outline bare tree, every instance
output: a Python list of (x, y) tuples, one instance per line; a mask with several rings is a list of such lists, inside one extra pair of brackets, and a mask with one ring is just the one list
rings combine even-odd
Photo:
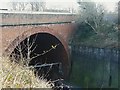
[(45, 7), (45, 4), (47, 3), (43, 2), (30, 2), (32, 12), (33, 11), (44, 11)]
[(17, 2), (13, 2), (11, 3), (12, 5), (12, 10), (16, 10), (17, 8)]
[(90, 26), (95, 33), (101, 35), (104, 33), (101, 33), (101, 30), (107, 27), (104, 25), (107, 23), (104, 19), (104, 16), (106, 11), (104, 7), (102, 7), (104, 6), (100, 4), (96, 4), (95, 2), (79, 2), (80, 8), (80, 14), (81, 14), (80, 18), (80, 22), (83, 22)]
[(25, 10), (28, 3), (29, 2), (11, 2), (11, 6), (12, 8), (10, 9), (17, 11), (24, 11)]
[(24, 11), (28, 9), (26, 9), (27, 5), (29, 5), (29, 9), (31, 9), (31, 11), (44, 11), (46, 4), (44, 1), (41, 1), (37, 2), (39, 1), (33, 2), (29, 1), (31, 2), (11, 2), (12, 10)]

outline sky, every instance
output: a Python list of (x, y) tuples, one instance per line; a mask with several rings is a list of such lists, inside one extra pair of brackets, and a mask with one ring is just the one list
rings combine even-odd
[[(48, 3), (47, 4), (48, 9), (50, 7), (55, 8), (59, 8), (57, 7), (61, 8), (65, 8), (72, 7), (76, 9), (77, 9), (78, 5), (78, 4), (75, 2), (79, 0), (44, 0)], [(90, 0), (96, 2), (98, 2), (96, 3), (101, 2), (103, 4), (108, 11), (113, 11), (115, 7), (115, 2), (118, 2), (120, 0)], [(9, 8), (9, 5), (6, 3), (13, 1), (18, 1), (16, 0), (0, 0), (0, 9), (3, 8)], [(21, 1), (36, 1), (34, 0), (18, 0)], [(88, 0), (82, 0), (85, 1), (90, 1)], [(39, 1), (41, 0), (36, 0)]]

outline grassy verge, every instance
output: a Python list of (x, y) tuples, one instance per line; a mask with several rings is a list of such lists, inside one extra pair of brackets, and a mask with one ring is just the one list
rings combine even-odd
[(40, 78), (36, 77), (34, 74), (34, 70), (30, 70), (28, 67), (24, 67), (21, 65), (14, 62), (12, 62), (8, 59), (10, 58), (0, 58), (0, 62), (2, 65), (2, 69), (0, 69), (0, 75), (2, 76), (1, 80), (0, 80), (2, 84), (2, 88), (51, 88), (51, 90), (54, 85), (51, 81), (48, 81), (42, 77)]

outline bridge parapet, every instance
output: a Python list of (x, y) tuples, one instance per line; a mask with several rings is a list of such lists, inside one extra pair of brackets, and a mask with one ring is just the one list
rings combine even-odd
[(69, 22), (77, 20), (76, 19), (77, 14), (76, 16), (76, 14), (66, 13), (46, 13), (48, 12), (44, 13), (46, 12), (42, 13), (30, 13), (20, 12), (22, 13), (18, 12), (14, 13), (15, 12), (2, 12), (4, 13), (0, 13), (2, 16), (2, 22), (0, 22), (1, 25), (12, 25), (16, 24), (14, 25), (19, 24), (17, 25), (22, 24), (33, 24), (37, 23), (35, 24), (40, 23), (52, 23), (65, 22)]

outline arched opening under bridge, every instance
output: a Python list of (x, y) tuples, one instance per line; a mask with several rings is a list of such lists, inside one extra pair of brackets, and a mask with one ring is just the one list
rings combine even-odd
[[(29, 66), (34, 66), (35, 68), (35, 73), (36, 73), (40, 76), (45, 76), (45, 78), (54, 80), (60, 78), (66, 78), (68, 74), (69, 69), (68, 71), (70, 65), (69, 60), (68, 54), (64, 46), (60, 40), (58, 38), (51, 34), (47, 33), (38, 33), (34, 34), (26, 38), (18, 45), (16, 47), (12, 53), (11, 55), (15, 57), (17, 61), (18, 60), (22, 57), (23, 58), (25, 58), (25, 60), (29, 60), (30, 62), (29, 61)], [(43, 65), (42, 67), (40, 66)]]

